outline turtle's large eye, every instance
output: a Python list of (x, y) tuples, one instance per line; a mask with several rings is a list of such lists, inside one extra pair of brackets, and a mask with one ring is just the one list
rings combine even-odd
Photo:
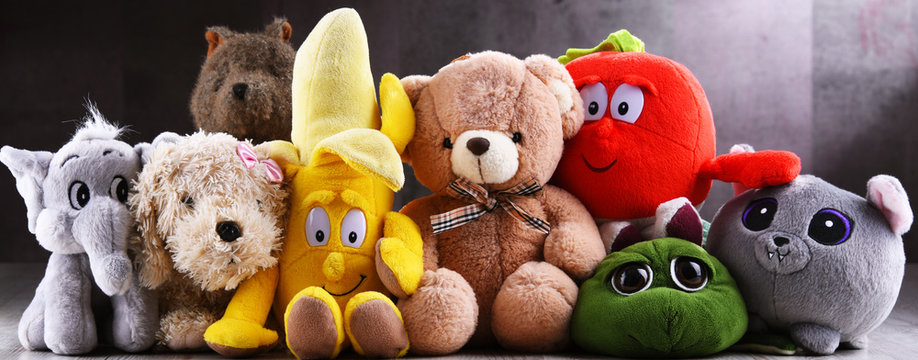
[(853, 221), (844, 214), (837, 210), (829, 208), (818, 211), (812, 218), (808, 228), (808, 233), (809, 237), (823, 245), (838, 245), (846, 241), (850, 236), (854, 225)]
[(79, 210), (86, 206), (90, 199), (90, 192), (88, 186), (84, 183), (80, 181), (75, 181), (70, 185), (69, 192), (69, 198), (71, 206), (74, 210)]
[(613, 290), (622, 295), (629, 296), (646, 290), (650, 285), (652, 281), (653, 273), (650, 267), (646, 264), (637, 262), (623, 264), (614, 270), (609, 280)]
[(683, 290), (690, 292), (694, 292), (700, 290), (706, 286), (710, 275), (706, 265), (700, 260), (689, 257), (677, 257), (671, 261), (671, 276), (677, 286)]
[(769, 227), (773, 220), (777, 210), (778, 204), (776, 200), (772, 198), (765, 198), (763, 199), (756, 200), (749, 204), (743, 214), (742, 221), (743, 225), (748, 229), (752, 231), (760, 231)]
[(327, 213), (322, 207), (312, 208), (307, 216), (305, 227), (305, 232), (308, 244), (314, 247), (327, 245), (330, 237), (330, 221)]

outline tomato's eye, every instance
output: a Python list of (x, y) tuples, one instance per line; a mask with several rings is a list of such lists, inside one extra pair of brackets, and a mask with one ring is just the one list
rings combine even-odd
[(642, 112), (644, 105), (644, 97), (643, 92), (640, 87), (624, 83), (615, 90), (610, 102), (613, 107), (611, 114), (612, 118), (630, 123), (635, 123)]
[(608, 96), (605, 87), (602, 83), (595, 83), (593, 84), (585, 85), (580, 91), (584, 107), (584, 121), (593, 121), (601, 119), (606, 112), (608, 101)]

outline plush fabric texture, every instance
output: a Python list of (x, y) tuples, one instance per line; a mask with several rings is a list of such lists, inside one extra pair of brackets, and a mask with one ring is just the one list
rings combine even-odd
[[(0, 161), (8, 167), (16, 179), (17, 188), (25, 201), (29, 228), (41, 246), (51, 252), (45, 274), (19, 324), (19, 339), (23, 347), (29, 350), (50, 350), (57, 354), (69, 355), (84, 354), (94, 349), (98, 343), (97, 326), (114, 332), (103, 336), (114, 339), (114, 347), (131, 352), (143, 351), (152, 346), (156, 327), (156, 298), (151, 292), (140, 287), (134, 271), (128, 246), (128, 238), (133, 229), (132, 217), (126, 204), (131, 182), (136, 178), (144, 153), (149, 151), (149, 144), (129, 145), (117, 139), (122, 130), (110, 124), (91, 103), (89, 113), (71, 141), (55, 152), (21, 150), (5, 146), (0, 151)], [(101, 318), (113, 320), (113, 324), (97, 324), (90, 303), (94, 285), (111, 298), (114, 315), (95, 314)]]
[[(715, 128), (709, 103), (699, 82), (685, 66), (667, 58), (643, 52), (642, 48), (631, 44), (621, 53), (603, 45), (591, 50), (572, 49), (567, 52), (578, 55), (565, 65), (583, 98), (583, 106), (587, 120), (576, 136), (567, 141), (552, 182), (580, 199), (594, 217), (603, 222), (608, 220), (629, 221), (653, 216), (658, 204), (680, 197), (686, 197), (697, 206), (706, 198), (713, 180), (740, 181), (752, 187), (781, 184), (792, 180), (800, 172), (800, 161), (795, 155), (787, 151), (734, 154), (715, 158)], [(637, 39), (621, 40), (631, 35), (625, 32), (609, 38), (620, 43), (641, 42)]]
[[(187, 137), (165, 132), (155, 138), (153, 154), (138, 178), (136, 190), (129, 201), (140, 232), (135, 241), (141, 250), (139, 261), (141, 282), (145, 286), (158, 290), (160, 301), (160, 330), (157, 335), (158, 343), (174, 350), (207, 349), (203, 336), (206, 327), (221, 316), (234, 289), (241, 283), (264, 269), (276, 266), (281, 245), (286, 209), (287, 192), (283, 184), (272, 183), (262, 162), (248, 169), (237, 152), (239, 141), (229, 134), (198, 132)], [(268, 159), (266, 147), (254, 147), (258, 160)]]
[(190, 101), (190, 107), (195, 126), (206, 131), (228, 133), (240, 139), (248, 139), (256, 143), (281, 139), (286, 140), (290, 137), (291, 95), (291, 81), (295, 53), (289, 42), (293, 29), (282, 17), (267, 25), (263, 33), (236, 33), (222, 26), (210, 27), (205, 35), (209, 47)]
[[(697, 245), (679, 238), (662, 238), (649, 241), (644, 241), (608, 255), (598, 268), (595, 276), (583, 283), (573, 315), (571, 336), (579, 346), (588, 351), (609, 356), (667, 358), (707, 356), (725, 349), (740, 339), (746, 331), (748, 319), (743, 299), (735, 282), (724, 265)], [(613, 285), (616, 277), (630, 273), (617, 271), (635, 264), (646, 266), (649, 284), (646, 289), (624, 295)], [(706, 283), (699, 289), (688, 291), (678, 285), (677, 267), (673, 265), (676, 259), (688, 259), (703, 268), (707, 277)], [(640, 284), (633, 273), (631, 278), (625, 277), (620, 284)]]
[(834, 352), (840, 343), (859, 347), (866, 346), (866, 335), (875, 328), (887, 317), (896, 301), (903, 277), (905, 258), (901, 234), (908, 230), (913, 217), (906, 194), (898, 180), (891, 176), (877, 175), (868, 182), (867, 199), (836, 187), (814, 176), (803, 175), (787, 185), (747, 191), (728, 202), (719, 210), (711, 226), (708, 239), (709, 252), (721, 260), (733, 273), (746, 300), (750, 316), (768, 328), (751, 327), (749, 331), (764, 331), (788, 334), (798, 346), (812, 353), (827, 354)]
[[(402, 82), (414, 106), (417, 130), (403, 157), (411, 162), (419, 182), (433, 191), (433, 195), (412, 201), (401, 210), (419, 225), (423, 240), (425, 274), (415, 295), (399, 300), (414, 351), (420, 354), (444, 354), (454, 352), (465, 345), (486, 346), (498, 343), (507, 348), (528, 351), (555, 351), (567, 346), (569, 314), (574, 300), (566, 296), (573, 281), (587, 279), (604, 254), (597, 229), (585, 208), (570, 194), (547, 183), (563, 151), (563, 141), (576, 133), (582, 122), (582, 103), (569, 76), (557, 62), (543, 55), (534, 55), (522, 60), (503, 53), (487, 51), (456, 59), (433, 76), (408, 76)], [(513, 203), (532, 216), (546, 221), (551, 225), (548, 235), (532, 228), (499, 207), (468, 223), (438, 234), (433, 233), (430, 217), (470, 205), (452, 196), (446, 187), (461, 176), (495, 194), (533, 178), (544, 190), (530, 196), (514, 196)], [(541, 268), (549, 269), (551, 276), (524, 269), (523, 265), (530, 262)], [(497, 307), (494, 300), (502, 296), (508, 306)]]
[[(387, 343), (394, 348), (383, 349), (360, 335), (375, 334), (392, 339), (407, 338), (400, 316), (378, 324), (366, 319), (381, 316), (377, 311), (400, 312), (391, 301), (374, 305), (371, 313), (352, 310), (369, 300), (386, 299), (391, 293), (388, 287), (410, 294), (420, 280), (422, 245), (417, 227), (406, 216), (390, 216), (394, 193), (404, 182), (398, 143), (403, 148), (414, 134), (414, 117), (409, 100), (394, 75), (384, 75), (380, 91), (384, 117), (380, 119), (368, 58), (366, 36), (359, 16), (353, 9), (339, 9), (324, 16), (298, 51), (294, 75), (294, 117), (292, 141), (270, 143), (272, 157), (283, 167), (290, 180), (291, 195), (286, 238), (277, 268), (265, 271), (277, 275), (276, 287), (241, 287), (235, 294), (228, 310), (222, 319), (209, 328), (205, 337), (213, 349), (227, 356), (226, 347), (249, 352), (263, 346), (272, 337), (261, 337), (268, 312), (272, 308), (285, 326), (288, 346), (297, 358), (334, 357), (352, 344), (357, 352), (371, 356), (398, 356), (407, 352), (408, 342)], [(377, 270), (382, 261), (389, 270), (386, 285)], [(382, 238), (388, 242), (387, 251), (377, 251), (377, 241)], [(256, 275), (249, 282), (276, 275)]]

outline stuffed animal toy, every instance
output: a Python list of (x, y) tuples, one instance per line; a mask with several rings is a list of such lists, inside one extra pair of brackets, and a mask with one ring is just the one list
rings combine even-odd
[(207, 131), (228, 133), (240, 139), (249, 139), (255, 143), (279, 139), (287, 139), (290, 135), (290, 109), (292, 68), (295, 53), (289, 43), (293, 28), (281, 18), (266, 26), (264, 33), (236, 33), (220, 26), (209, 28), (205, 35), (208, 45), (207, 55), (191, 97), (190, 106), (195, 126)]
[(608, 248), (621, 235), (650, 239), (660, 236), (649, 231), (656, 222), (652, 216), (660, 204), (684, 196), (697, 207), (706, 199), (713, 179), (731, 182), (740, 182), (751, 188), (782, 184), (794, 179), (800, 171), (800, 159), (792, 153), (784, 151), (762, 151), (754, 153), (731, 154), (715, 157), (715, 130), (711, 110), (704, 92), (698, 81), (686, 67), (672, 60), (644, 52), (644, 43), (624, 30), (619, 30), (593, 49), (571, 49), (558, 60), (566, 66), (583, 98), (585, 123), (576, 136), (566, 142), (565, 149), (552, 182), (580, 199), (598, 221), (604, 242)]
[[(414, 119), (410, 103), (397, 78), (390, 74), (383, 77), (380, 89), (383, 114), (380, 118), (369, 60), (367, 38), (359, 16), (353, 9), (340, 9), (324, 15), (298, 51), (294, 71), (293, 142), (272, 142), (272, 156), (280, 161), (291, 180), (291, 206), (286, 238), (278, 266), (261, 272), (240, 287), (222, 319), (208, 328), (205, 338), (212, 349), (227, 356), (251, 355), (271, 346), (279, 339), (275, 332), (263, 327), (271, 307), (284, 327), (288, 349), (299, 359), (333, 358), (350, 345), (359, 354), (369, 357), (395, 357), (405, 354), (409, 346), (400, 311), (389, 297), (391, 293), (410, 294), (417, 288), (422, 272), (422, 242), (416, 225), (406, 216), (391, 211), (394, 193), (405, 181), (399, 154), (413, 135)], [(383, 272), (377, 272), (377, 263), (385, 261)], [(393, 285), (388, 291), (384, 284)]]
[(867, 344), (867, 334), (882, 323), (894, 306), (903, 279), (905, 258), (901, 235), (910, 229), (913, 217), (906, 193), (897, 178), (879, 174), (868, 181), (866, 199), (836, 187), (817, 177), (805, 175), (786, 185), (746, 191), (728, 202), (719, 210), (712, 223), (708, 239), (708, 248), (734, 275), (745, 298), (750, 316), (750, 332), (768, 331), (788, 334), (799, 347), (816, 354), (831, 354), (841, 345), (852, 348), (864, 348)]
[(286, 208), (286, 192), (282, 184), (283, 174), (277, 164), (268, 158), (266, 146), (253, 148), (247, 141), (240, 141), (228, 134), (199, 132), (187, 137), (167, 132), (155, 137), (153, 154), (139, 176), (135, 192), (129, 201), (141, 235), (136, 240), (141, 250), (140, 279), (144, 286), (158, 290), (160, 302), (158, 343), (176, 351), (208, 349), (202, 335), (207, 327), (221, 316), (235, 288), (244, 280), (262, 270), (276, 265), (281, 244)]
[[(667, 237), (638, 243), (611, 254), (600, 264), (595, 275), (582, 284), (572, 319), (572, 338), (582, 349), (605, 355), (630, 358), (639, 357), (674, 358), (706, 356), (723, 350), (738, 341), (746, 331), (748, 319), (743, 299), (735, 282), (723, 264), (700, 247), (701, 233), (701, 219), (690, 205), (667, 220)], [(697, 239), (692, 243), (681, 238)]]
[(419, 181), (435, 194), (409, 202), (401, 211), (419, 224), (424, 243), (424, 273), (421, 286), (413, 296), (399, 301), (414, 350), (425, 355), (452, 353), (469, 342), (473, 347), (498, 343), (505, 348), (526, 351), (555, 351), (569, 344), (569, 320), (577, 294), (576, 280), (586, 280), (604, 255), (598, 231), (588, 212), (577, 199), (561, 189), (547, 184), (561, 155), (564, 139), (574, 136), (582, 123), (581, 101), (567, 72), (554, 60), (539, 54), (521, 60), (503, 53), (488, 51), (458, 58), (432, 76), (409, 76), (402, 82), (414, 106), (418, 128), (403, 157), (408, 158)]
[[(88, 353), (97, 346), (97, 326), (111, 332), (114, 346), (124, 351), (139, 352), (152, 347), (156, 325), (156, 296), (137, 284), (128, 249), (128, 237), (132, 230), (132, 219), (126, 203), (130, 184), (141, 166), (142, 155), (149, 150), (149, 144), (139, 144), (133, 147), (117, 139), (122, 130), (110, 124), (93, 105), (88, 105), (89, 114), (72, 139), (55, 153), (23, 150), (5, 146), (0, 151), (0, 162), (5, 164), (16, 178), (17, 187), (26, 204), (29, 231), (34, 234), (40, 245), (51, 252), (45, 274), (20, 321), (18, 332), (21, 345), (28, 350), (49, 349), (56, 354), (72, 355)], [(109, 296), (114, 314), (104, 315), (93, 311), (91, 298), (98, 289)], [(114, 321), (110, 324), (96, 324), (99, 315)]]

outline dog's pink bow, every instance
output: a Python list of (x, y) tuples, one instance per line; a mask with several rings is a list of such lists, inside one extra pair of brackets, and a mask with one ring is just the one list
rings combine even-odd
[(243, 163), (246, 168), (251, 169), (260, 162), (265, 165), (266, 173), (270, 182), (275, 183), (281, 183), (283, 180), (283, 173), (279, 165), (272, 159), (263, 160), (259, 161), (252, 147), (246, 143), (241, 142), (237, 144), (237, 152)]

